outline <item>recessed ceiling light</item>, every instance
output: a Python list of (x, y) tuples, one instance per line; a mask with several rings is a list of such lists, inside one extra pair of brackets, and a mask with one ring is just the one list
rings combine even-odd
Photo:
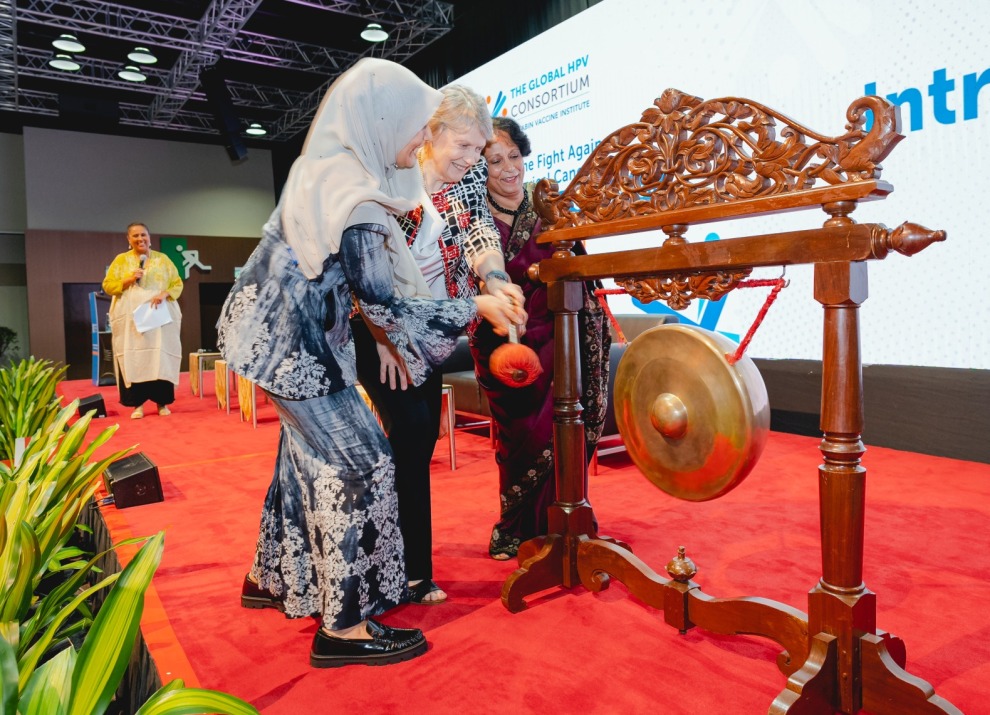
[(133, 62), (140, 64), (154, 64), (159, 60), (148, 48), (142, 47), (135, 47), (135, 49), (128, 54), (127, 58)]
[(248, 134), (254, 136), (262, 136), (267, 134), (267, 130), (260, 124), (256, 122), (252, 122), (245, 131)]
[(62, 34), (51, 43), (57, 49), (68, 52), (73, 52), (77, 53), (85, 51), (85, 47), (73, 34)]
[(367, 27), (360, 34), (361, 38), (370, 42), (382, 42), (388, 39), (389, 36), (387, 32), (383, 30), (382, 25), (375, 23), (369, 23)]
[(143, 82), (147, 79), (146, 75), (141, 72), (138, 67), (132, 65), (128, 65), (118, 72), (118, 77), (126, 81), (133, 82)]
[(53, 68), (66, 71), (78, 71), (81, 66), (74, 58), (66, 54), (57, 54), (47, 63)]

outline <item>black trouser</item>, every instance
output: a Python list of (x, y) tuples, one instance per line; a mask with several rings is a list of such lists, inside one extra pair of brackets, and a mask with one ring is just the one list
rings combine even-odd
[(141, 407), (148, 400), (155, 402), (160, 407), (175, 402), (174, 384), (169, 381), (160, 379), (146, 382), (134, 383), (128, 389), (118, 373), (117, 381), (120, 403), (128, 407)]
[(430, 465), (439, 434), (442, 398), (442, 373), (435, 371), (419, 388), (409, 384), (405, 392), (397, 386), (395, 390), (380, 382), (380, 363), (375, 342), (362, 319), (358, 317), (350, 321), (356, 345), (356, 358), (360, 383), (369, 395), (379, 413), (393, 451), (400, 526), (405, 546), (406, 570), (408, 580), (432, 579), (432, 526), (430, 480)]

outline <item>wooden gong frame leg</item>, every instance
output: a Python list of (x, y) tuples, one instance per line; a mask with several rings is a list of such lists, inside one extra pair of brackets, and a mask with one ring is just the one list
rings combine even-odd
[(815, 263), (814, 296), (824, 309), (824, 339), (821, 417), (823, 463), (819, 467), (819, 500), (822, 564), (822, 577), (809, 594), (808, 624), (811, 643), (808, 657), (770, 708), (771, 714), (832, 712), (857, 713), (862, 707), (876, 714), (923, 713), (962, 713), (955, 707), (935, 694), (930, 684), (903, 671), (905, 656), (902, 641), (876, 629), (876, 597), (862, 581), (865, 513), (866, 470), (859, 464), (865, 448), (861, 440), (863, 424), (863, 395), (859, 329), (859, 307), (867, 296), (867, 267), (865, 262)]
[(549, 535), (526, 542), (520, 546), (518, 556), (520, 567), (510, 575), (503, 585), (501, 599), (506, 608), (513, 613), (525, 609), (524, 597), (554, 586), (575, 587), (580, 581), (578, 574), (578, 544), (584, 540), (596, 538), (594, 514), (587, 500), (587, 482), (588, 478), (582, 409), (580, 402), (580, 360), (570, 358), (579, 354), (580, 344), (577, 315), (583, 304), (582, 284), (578, 282), (556, 282), (548, 285), (549, 306), (555, 313), (554, 396), (554, 448), (557, 501), (548, 509)]

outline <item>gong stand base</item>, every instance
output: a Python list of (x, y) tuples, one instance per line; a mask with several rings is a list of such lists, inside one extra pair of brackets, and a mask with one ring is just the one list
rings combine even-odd
[[(581, 585), (594, 593), (607, 589), (613, 578), (624, 584), (631, 594), (646, 604), (663, 611), (665, 622), (683, 633), (694, 627), (720, 635), (752, 635), (768, 638), (784, 648), (777, 658), (778, 669), (788, 677), (786, 688), (773, 700), (769, 715), (803, 715), (859, 712), (861, 708), (878, 715), (911, 713), (963, 715), (959, 709), (935, 694), (931, 684), (905, 671), (906, 653), (902, 639), (882, 631), (862, 633), (875, 617), (875, 595), (864, 588), (860, 594), (832, 594), (817, 586), (809, 595), (809, 616), (789, 605), (758, 597), (719, 599), (704, 593), (696, 582), (662, 577), (621, 543), (589, 534), (551, 534), (523, 543), (518, 554), (520, 566), (504, 583), (501, 601), (511, 613), (526, 609), (525, 596), (557, 586), (575, 587), (576, 583), (564, 583), (564, 574), (572, 575), (571, 558)], [(809, 633), (809, 622), (845, 623), (837, 635), (824, 632)], [(845, 643), (855, 631), (864, 634)]]
[(809, 617), (792, 606), (762, 598), (715, 598), (705, 593), (695, 582), (664, 578), (624, 547), (598, 539), (579, 540), (577, 565), (582, 585), (590, 591), (602, 591), (614, 577), (641, 601), (663, 611), (665, 622), (683, 633), (694, 626), (721, 635), (753, 635), (768, 638), (784, 648), (777, 658), (777, 666), (788, 679), (786, 689), (774, 700), (769, 713), (856, 713), (861, 707), (871, 713), (962, 713), (958, 708), (936, 694), (930, 684), (904, 670), (907, 657), (902, 639), (882, 631), (862, 634), (845, 649), (841, 643), (845, 634), (862, 631), (863, 621), (872, 621), (876, 613), (876, 595), (865, 589), (855, 596), (830, 594), (819, 586), (808, 595), (811, 623), (823, 619), (850, 625), (838, 635), (821, 632), (809, 635)]
[(524, 599), (528, 595), (557, 586), (573, 587), (579, 583), (577, 571), (577, 550), (580, 542), (589, 538), (595, 538), (595, 518), (589, 503), (567, 504), (558, 502), (548, 508), (550, 535), (526, 541), (519, 548), (517, 557), (520, 567), (507, 578), (503, 585), (501, 597), (504, 606), (511, 612), (515, 613), (526, 609)]
[[(962, 711), (937, 694), (929, 683), (906, 672), (903, 667), (904, 651), (902, 642), (891, 634), (879, 633), (861, 635), (856, 644), (859, 655), (859, 671), (862, 707), (866, 712), (883, 714), (908, 713), (923, 715), (962, 715)], [(830, 715), (835, 712), (849, 713), (858, 712), (859, 708), (848, 710), (833, 702), (834, 693), (839, 692), (851, 685), (848, 671), (841, 671), (838, 638), (825, 633), (818, 633), (811, 640), (811, 651), (803, 667), (789, 677), (786, 687), (771, 704), (768, 715)], [(838, 671), (843, 675), (837, 679)]]
[(586, 502), (578, 504), (563, 504), (559, 502), (548, 508), (549, 524), (552, 534), (531, 539), (521, 544), (517, 553), (517, 562), (521, 566), (507, 578), (503, 585), (501, 596), (502, 604), (511, 612), (516, 613), (526, 609), (525, 597), (550, 588), (561, 586), (571, 588), (584, 581), (577, 572), (578, 554), (586, 542), (592, 540), (596, 543), (606, 544), (631, 554), (629, 545), (614, 538), (595, 534), (595, 518), (590, 505)]

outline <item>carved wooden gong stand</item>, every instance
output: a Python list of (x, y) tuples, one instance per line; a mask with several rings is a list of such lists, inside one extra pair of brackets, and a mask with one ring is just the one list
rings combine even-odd
[[(769, 713), (854, 713), (862, 709), (879, 713), (960, 713), (926, 682), (905, 672), (906, 654), (903, 641), (876, 628), (876, 597), (862, 580), (866, 470), (862, 465), (863, 396), (858, 309), (867, 296), (867, 260), (884, 259), (891, 250), (912, 256), (946, 235), (908, 222), (891, 231), (881, 224), (857, 224), (850, 216), (859, 201), (883, 199), (893, 187), (880, 180), (880, 162), (901, 139), (898, 110), (881, 97), (861, 97), (848, 108), (845, 134), (835, 137), (820, 136), (761, 104), (739, 98), (703, 100), (669, 88), (637, 122), (617, 130), (601, 143), (563, 193), (548, 179), (537, 186), (536, 205), (548, 229), (538, 240), (556, 246), (554, 255), (530, 270), (548, 285), (551, 307), (555, 312), (555, 443), (557, 502), (549, 509), (550, 535), (527, 542), (519, 549), (519, 567), (503, 584), (502, 602), (513, 613), (524, 609), (526, 596), (557, 585), (600, 591), (615, 577), (637, 597), (663, 611), (665, 621), (683, 632), (695, 625), (715, 633), (760, 635), (784, 647), (776, 663), (789, 680), (770, 707)], [(814, 297), (825, 309), (819, 481), (822, 576), (809, 593), (808, 614), (781, 603), (755, 597), (721, 599), (705, 594), (694, 580), (694, 565), (681, 553), (666, 566), (669, 578), (660, 576), (622, 544), (597, 534), (588, 492), (580, 390), (578, 311), (582, 305), (580, 280), (611, 278), (644, 303), (657, 298), (682, 307), (695, 298), (719, 299), (756, 267), (814, 263)], [(691, 224), (816, 207), (828, 214), (824, 227), (690, 244), (683, 236)], [(668, 236), (660, 247), (574, 256), (574, 241), (659, 228)]]

